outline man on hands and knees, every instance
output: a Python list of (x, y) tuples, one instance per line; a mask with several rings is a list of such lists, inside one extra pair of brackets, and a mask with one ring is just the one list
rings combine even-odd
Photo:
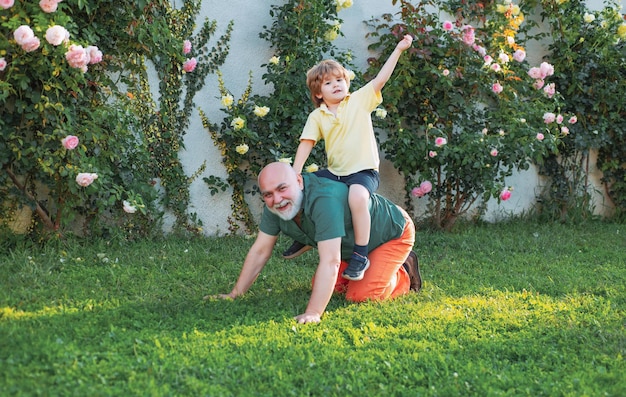
[(220, 298), (237, 298), (248, 291), (270, 258), (280, 232), (296, 240), (318, 248), (319, 262), (313, 280), (312, 292), (305, 312), (295, 317), (299, 323), (319, 322), (333, 293), (345, 293), (348, 300), (354, 302), (392, 298), (421, 289), (422, 282), (416, 254), (411, 251), (415, 237), (415, 230), (412, 220), (404, 210), (378, 194), (372, 194), (370, 199), (371, 233), (368, 247), (370, 252), (370, 267), (361, 280), (351, 281), (339, 276), (348, 265), (354, 243), (354, 233), (348, 199), (348, 188), (345, 184), (311, 174), (298, 175), (288, 163), (276, 162), (268, 165), (259, 173), (258, 184), (265, 204), (257, 238), (247, 254), (237, 282), (229, 294), (216, 295)]

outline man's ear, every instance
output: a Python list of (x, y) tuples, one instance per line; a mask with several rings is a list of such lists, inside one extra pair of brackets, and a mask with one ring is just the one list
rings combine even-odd
[(301, 189), (299, 190), (303, 190), (304, 187), (302, 174), (301, 173), (296, 175), (299, 188)]

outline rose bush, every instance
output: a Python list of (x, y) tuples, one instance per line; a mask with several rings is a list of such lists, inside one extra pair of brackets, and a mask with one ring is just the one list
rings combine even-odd
[(542, 193), (543, 213), (547, 218), (573, 221), (587, 218), (592, 215), (594, 205), (591, 199), (592, 189), (589, 176), (590, 150), (597, 150), (597, 166), (603, 173), (602, 179), (606, 194), (615, 206), (617, 216), (623, 218), (626, 214), (626, 112), (623, 99), (626, 95), (626, 21), (619, 1), (606, 1), (601, 9), (591, 10), (583, 0), (543, 0), (541, 13), (547, 25), (551, 41), (549, 47), (550, 57), (560, 68), (552, 79), (568, 97), (562, 110), (576, 114), (579, 123), (570, 127), (567, 136), (563, 139), (558, 156), (548, 156), (541, 171), (550, 181)]
[(525, 14), (535, 3), (440, 1), (425, 1), (413, 3), (406, 1), (392, 1), (400, 5), (398, 16), (388, 15), (370, 21), (372, 36), (378, 40), (370, 48), (383, 51), (380, 57), (371, 60), (367, 75), (375, 75), (401, 35), (409, 33), (415, 36), (413, 48), (399, 62), (393, 78), (385, 87), (383, 104), (388, 114), (376, 123), (385, 133), (381, 145), (387, 156), (405, 177), (407, 185), (407, 206), (412, 207), (412, 196), (423, 197), (423, 189), (415, 188), (425, 181), (434, 184), (428, 196), (428, 216), (435, 227), (450, 230), (460, 216), (473, 208), (479, 209), (490, 197), (504, 201), (512, 196), (505, 180), (516, 170), (527, 170), (533, 161), (540, 162), (547, 153), (555, 152), (560, 141), (567, 133), (556, 120), (544, 121), (544, 114), (565, 115), (560, 110), (562, 98), (551, 81), (555, 68), (547, 62), (531, 66), (526, 59), (526, 42), (533, 24), (526, 21)]

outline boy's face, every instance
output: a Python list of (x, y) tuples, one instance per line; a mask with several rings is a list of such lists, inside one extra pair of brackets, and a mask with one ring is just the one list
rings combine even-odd
[(328, 106), (336, 105), (342, 101), (347, 96), (349, 88), (348, 82), (342, 74), (338, 73), (325, 76), (320, 87), (320, 93), (315, 96), (320, 99)]

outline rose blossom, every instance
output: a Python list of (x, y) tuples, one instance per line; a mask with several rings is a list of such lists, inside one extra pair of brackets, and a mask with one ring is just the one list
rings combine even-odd
[(504, 189), (500, 194), (500, 196), (499, 196), (502, 201), (506, 201), (506, 200), (510, 199), (511, 195), (511, 191), (508, 189)]
[(423, 193), (426, 194), (432, 191), (432, 183), (429, 181), (423, 181), (420, 185), (420, 189), (422, 189)]
[(415, 197), (423, 197), (425, 194), (422, 189), (421, 187), (414, 187), (411, 192), (411, 194)]
[(32, 29), (27, 25), (21, 25), (14, 31), (13, 35), (15, 40), (17, 44), (21, 46), (31, 39), (34, 38), (34, 33)]
[(7, 9), (13, 6), (14, 4), (14, 0), (0, 0), (0, 8)]
[(102, 53), (97, 46), (88, 46), (85, 50), (89, 58), (89, 64), (94, 64), (98, 63), (102, 61)]
[(568, 135), (569, 133), (569, 128), (565, 126), (562, 126), (561, 129), (561, 133), (564, 135)]
[(71, 67), (81, 69), (84, 73), (87, 69), (87, 66), (89, 62), (89, 57), (83, 46), (73, 44), (69, 46), (68, 50), (65, 54), (66, 59)]
[(576, 116), (572, 116), (569, 120), (570, 125), (571, 124), (575, 124), (577, 122), (577, 118)]
[(468, 45), (473, 45), (475, 41), (474, 29), (473, 27), (469, 25), (465, 25), (462, 29), (463, 32), (462, 39), (463, 42)]
[(543, 79), (536, 79), (534, 83), (533, 82), (533, 87), (538, 90), (542, 88), (544, 86), (545, 82)]
[(440, 147), (446, 144), (447, 144), (447, 139), (443, 137), (437, 137), (435, 140), (435, 145), (436, 147)]
[(135, 213), (137, 209), (135, 206), (131, 205), (129, 201), (124, 200), (123, 203), (123, 209), (126, 213), (130, 213), (131, 214)]
[(69, 40), (69, 33), (63, 26), (55, 25), (48, 28), (45, 35), (47, 42), (54, 46), (57, 46), (63, 43), (64, 41)]
[(515, 52), (513, 55), (513, 59), (518, 62), (522, 62), (525, 59), (526, 55), (526, 54), (524, 50), (519, 49), (515, 51)]
[(79, 143), (79, 138), (75, 136), (71, 135), (69, 135), (62, 139), (62, 144), (66, 149), (71, 150), (77, 147)]
[(505, 53), (500, 53), (498, 56), (498, 58), (499, 62), (503, 64), (507, 64), (510, 60), (509, 56)]
[(497, 63), (493, 63), (490, 67), (491, 70), (495, 72), (499, 72), (501, 70), (501, 66)]
[(311, 173), (315, 172), (319, 170), (319, 166), (317, 164), (313, 163), (306, 167), (305, 170), (307, 173)]
[(494, 148), (494, 149), (491, 150), (490, 153), (491, 156), (496, 157), (498, 154), (498, 150)]
[(494, 83), (492, 86), (492, 91), (496, 94), (498, 94), (502, 92), (503, 90), (503, 88), (501, 84), (499, 83)]
[(51, 13), (56, 11), (58, 6), (58, 3), (62, 1), (63, 0), (40, 0), (39, 4), (42, 10), (47, 13)]
[(21, 45), (22, 49), (26, 52), (30, 52), (34, 51), (38, 49), (40, 45), (40, 39), (36, 37), (32, 37), (25, 42)]
[(183, 70), (186, 72), (193, 72), (195, 69), (197, 65), (197, 61), (195, 57), (193, 57), (184, 62), (183, 66)]
[(428, 156), (431, 158), (433, 158), (437, 156), (437, 152), (435, 151), (429, 151)]
[(558, 124), (562, 124), (564, 120), (563, 116), (560, 114), (559, 113), (556, 117), (556, 121)]
[(556, 92), (555, 85), (555, 83), (551, 83), (544, 87), (543, 90), (546, 95), (548, 98), (552, 98)]
[(185, 40), (183, 43), (183, 54), (185, 54), (185, 55), (190, 53), (192, 48), (192, 44), (191, 44), (190, 40)]
[(485, 55), (483, 58), (485, 65), (489, 65), (493, 62), (493, 58), (489, 55)]
[(448, 69), (444, 69), (442, 72), (442, 74), (445, 78), (446, 77), (449, 75), (450, 71)]
[(233, 96), (229, 94), (221, 97), (221, 104), (226, 107), (228, 108), (229, 107), (233, 104), (234, 100)]
[(83, 187), (87, 187), (88, 186), (94, 182), (94, 180), (98, 178), (98, 175), (95, 173), (79, 173), (76, 177), (76, 183)]
[(232, 126), (234, 130), (239, 130), (245, 127), (245, 120), (240, 117), (235, 117), (237, 118), (233, 119), (230, 125)]
[(247, 153), (249, 149), (249, 146), (246, 144), (237, 145), (235, 149), (238, 154), (243, 155)]
[(544, 138), (544, 134), (540, 133), (537, 133), (536, 138), (539, 142), (540, 141), (544, 140), (545, 136)]
[(7, 65), (7, 63), (4, 57), (0, 57), (0, 71), (4, 71)]
[(265, 106), (255, 106), (253, 112), (256, 116), (261, 117), (261, 118), (265, 116), (269, 113), (270, 109), (269, 107)]
[(553, 113), (549, 112), (545, 113), (544, 113), (543, 117), (544, 123), (549, 124), (555, 121), (556, 117), (557, 116)]
[(442, 26), (445, 31), (449, 31), (453, 29), (453, 25), (451, 21), (445, 21)]

